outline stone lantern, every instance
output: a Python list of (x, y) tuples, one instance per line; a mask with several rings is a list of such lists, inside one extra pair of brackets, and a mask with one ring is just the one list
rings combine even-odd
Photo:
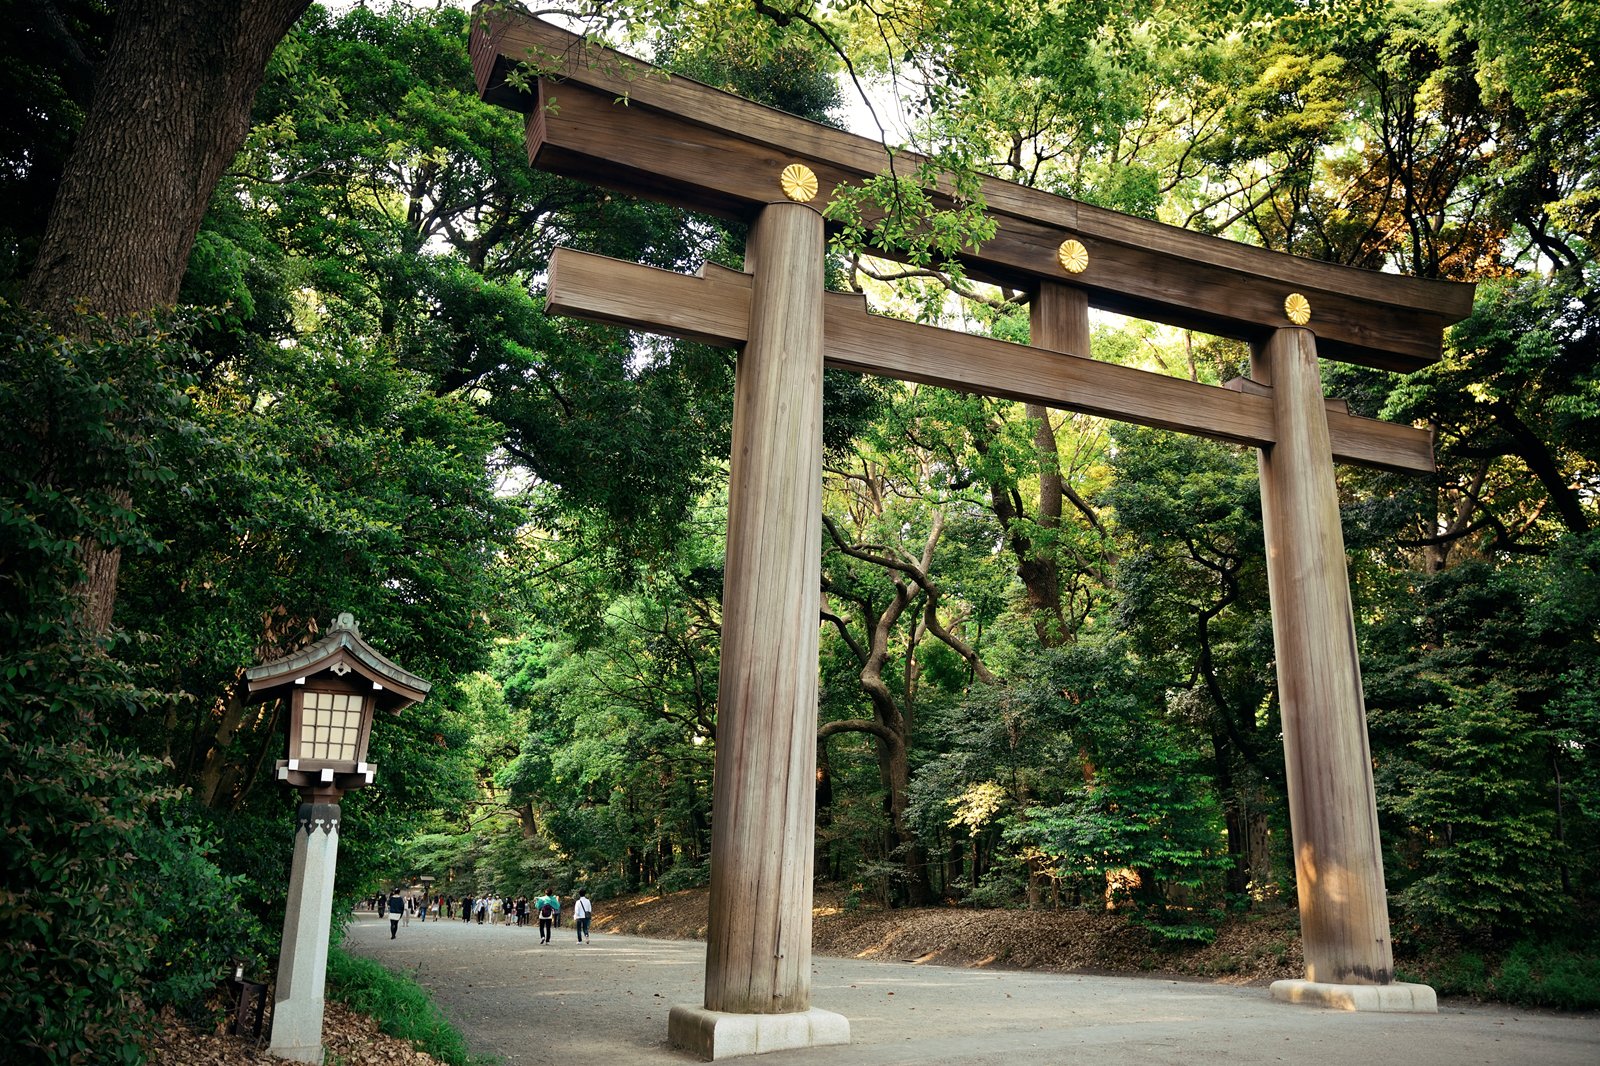
[(321, 1064), (325, 976), (342, 794), (373, 782), (375, 767), (365, 760), (374, 716), (379, 708), (394, 713), (425, 698), (431, 685), (375, 651), (362, 637), (352, 615), (341, 613), (323, 639), (290, 656), (249, 668), (244, 679), (251, 702), (285, 697), (289, 704), (288, 758), (277, 762), (277, 779), (300, 791), (293, 861), (275, 996), (270, 1051), (279, 1058)]

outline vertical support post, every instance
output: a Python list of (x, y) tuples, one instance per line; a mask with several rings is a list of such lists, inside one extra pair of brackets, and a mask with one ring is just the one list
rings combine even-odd
[(322, 1042), (326, 970), (341, 809), (337, 802), (302, 802), (297, 809), (295, 846), (274, 1001), (272, 1033), (268, 1051), (279, 1058), (321, 1065), (324, 1055)]
[[(1030, 301), (1030, 343), (1034, 347), (1086, 358), (1091, 354), (1088, 293), (1083, 289), (1060, 281), (1042, 280)], [(1040, 403), (1024, 403), (1025, 415), (1035, 423), (1033, 440), (1041, 467), (1039, 471), (1039, 496), (1037, 520), (1042, 531), (1059, 529), (1067, 485), (1059, 468), (1059, 451), (1049, 408)], [(1060, 615), (1059, 574), (1053, 566), (1039, 570), (1028, 584), (1028, 607), (1035, 612), (1035, 624), (1048, 627), (1064, 640), (1066, 620)], [(1039, 879), (1030, 860), (1027, 893), (1030, 907), (1038, 904)], [(1056, 587), (1051, 593), (1040, 595), (1040, 580)]]
[(820, 585), (824, 230), (819, 213), (798, 203), (777, 203), (764, 208), (750, 234), (745, 268), (753, 277), (749, 339), (737, 365), (725, 572), (704, 1009), (675, 1005), (668, 1017), (672, 1043), (711, 1058), (848, 1040), (848, 1023), (839, 1015), (809, 1009)]
[(1283, 328), (1252, 351), (1253, 378), (1272, 387), (1277, 443), (1258, 453), (1270, 595), (1306, 980), (1274, 984), (1274, 998), (1372, 1010), (1436, 1010), (1433, 991), (1425, 986), (1393, 984), (1393, 959), (1363, 692), (1323, 393), (1313, 333), (1303, 328)]
[(746, 267), (754, 278), (749, 339), (736, 372), (720, 672), (705, 1006), (714, 1011), (763, 1014), (800, 1012), (809, 1009), (816, 713), (820, 599), (823, 233), (821, 215), (804, 205), (776, 204), (765, 208), (750, 234)]
[(1091, 345), (1088, 296), (1085, 289), (1062, 282), (1043, 281), (1030, 302), (1030, 340), (1031, 346), (1082, 357), (1089, 357)]

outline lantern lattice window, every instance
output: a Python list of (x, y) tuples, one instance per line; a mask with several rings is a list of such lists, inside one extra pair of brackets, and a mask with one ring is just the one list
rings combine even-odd
[(348, 762), (355, 760), (361, 727), (362, 701), (360, 696), (344, 693), (309, 691), (305, 693), (305, 707), (302, 723), (301, 751), (306, 759)]

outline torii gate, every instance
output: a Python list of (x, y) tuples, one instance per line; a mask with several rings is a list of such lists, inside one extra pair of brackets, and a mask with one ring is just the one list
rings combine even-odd
[[(1274, 998), (1364, 1010), (1435, 1011), (1432, 988), (1395, 983), (1375, 799), (1333, 461), (1415, 473), (1435, 470), (1429, 432), (1358, 417), (1322, 395), (1317, 354), (1406, 373), (1438, 359), (1443, 328), (1470, 312), (1474, 286), (1381, 274), (1292, 257), (1145, 221), (990, 178), (981, 187), (998, 232), (965, 260), (973, 274), (1032, 292), (1029, 347), (869, 315), (861, 298), (823, 292), (824, 224), (810, 198), (881, 173), (890, 161), (882, 144), (806, 121), (652, 68), (523, 14), (485, 7), (476, 12), (470, 50), (482, 98), (526, 113), (529, 159), (541, 168), (677, 205), (753, 222), (743, 273), (708, 265), (696, 278), (560, 249), (550, 269), (548, 310), (741, 349), (736, 373), (704, 1007), (674, 1006), (668, 1023), (671, 1042), (712, 1058), (848, 1040), (848, 1021), (809, 1005), (819, 607), (822, 371), (825, 365), (979, 392), (1257, 447), (1306, 979), (1274, 984)], [(1090, 305), (1251, 342), (1251, 378), (1213, 387), (1087, 359)]]

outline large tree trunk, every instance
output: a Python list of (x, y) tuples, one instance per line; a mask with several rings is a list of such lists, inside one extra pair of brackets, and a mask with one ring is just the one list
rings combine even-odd
[[(309, 0), (127, 0), (120, 4), (114, 37), (96, 76), (92, 102), (57, 191), (41, 247), (25, 290), (24, 303), (70, 333), (77, 306), (113, 319), (174, 304), (193, 243), (216, 182), (245, 139), (253, 100), (273, 49), (309, 4)], [(119, 568), (119, 552), (99, 545), (85, 545), (85, 622), (100, 633), (110, 626)]]

